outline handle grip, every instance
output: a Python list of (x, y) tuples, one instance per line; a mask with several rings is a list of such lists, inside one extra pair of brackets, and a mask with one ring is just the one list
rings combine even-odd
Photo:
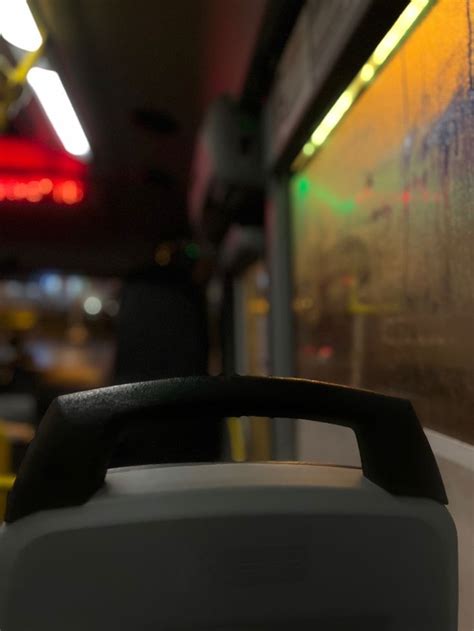
[(211, 417), (245, 415), (315, 420), (350, 427), (355, 432), (360, 452), (363, 472), (366, 478), (393, 494), (428, 498), (447, 504), (446, 494), (436, 461), (411, 403), (407, 400), (342, 386), (300, 379), (231, 376), (227, 377), (194, 377), (145, 382), (98, 389), (59, 397), (51, 404), (23, 461), (8, 501), (6, 521), (11, 522), (40, 510), (78, 505), (87, 501), (104, 483), (109, 456), (120, 433), (127, 428), (155, 416), (155, 424), (160, 418), (199, 422)]

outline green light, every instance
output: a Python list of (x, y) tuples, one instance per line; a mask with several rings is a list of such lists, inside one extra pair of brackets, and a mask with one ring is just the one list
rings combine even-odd
[(356, 204), (355, 200), (351, 198), (343, 199), (339, 198), (330, 191), (317, 184), (314, 184), (314, 193), (316, 198), (327, 205), (336, 212), (343, 214), (348, 214), (355, 210)]
[(304, 177), (303, 177), (298, 180), (297, 185), (297, 194), (300, 199), (304, 199), (309, 194), (310, 190), (310, 183), (308, 178)]
[(356, 208), (356, 202), (354, 198), (340, 198), (331, 191), (305, 176), (301, 176), (296, 179), (295, 184), (295, 193), (297, 198), (300, 202), (305, 200), (311, 192), (315, 199), (330, 207), (335, 212), (342, 214), (348, 214), (353, 212)]
[(355, 210), (356, 204), (355, 200), (351, 198), (343, 199), (339, 198), (330, 191), (317, 184), (314, 184), (314, 193), (316, 198), (327, 205), (336, 212), (343, 214), (347, 214)]
[(200, 254), (200, 249), (198, 245), (194, 243), (190, 243), (185, 246), (185, 253), (188, 258), (195, 260), (199, 258)]

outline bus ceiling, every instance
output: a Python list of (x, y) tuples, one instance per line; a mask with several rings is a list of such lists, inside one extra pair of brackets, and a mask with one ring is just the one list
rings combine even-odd
[[(88, 240), (90, 261), (80, 265), (95, 267), (94, 248), (122, 249), (125, 267), (135, 265), (144, 251), (151, 251), (157, 241), (187, 234), (185, 195), (195, 132), (210, 102), (221, 93), (241, 98), (263, 19), (270, 3), (265, 0), (235, 0), (223, 4), (220, 0), (172, 1), (164, 0), (143, 4), (125, 0), (118, 4), (85, 0), (65, 3), (61, 0), (5, 0), (0, 39), (0, 133), (32, 138), (56, 150), (66, 151), (89, 165), (90, 193), (81, 205), (83, 212), (45, 212), (41, 203), (20, 213), (8, 211), (0, 203), (0, 222), (5, 256), (22, 262), (25, 241), (29, 243), (29, 265), (34, 265), (36, 242), (60, 244), (55, 249), (60, 266), (62, 249), (72, 256), (70, 245)], [(69, 99), (62, 112), (68, 111), (66, 130), (60, 128), (54, 118), (60, 99)], [(14, 11), (30, 15), (30, 24), (14, 25)]]

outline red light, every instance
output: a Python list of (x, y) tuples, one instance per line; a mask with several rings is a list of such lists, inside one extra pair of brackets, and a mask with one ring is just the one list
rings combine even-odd
[(82, 201), (84, 197), (84, 190), (82, 181), (72, 180), (52, 180), (48, 178), (39, 179), (22, 179), (18, 178), (0, 179), (0, 202), (6, 201), (13, 202), (25, 202), (36, 203), (49, 200), (61, 204), (73, 205)]
[(62, 186), (62, 193), (65, 204), (73, 204), (79, 202), (79, 187), (75, 181), (66, 181)]
[(58, 184), (56, 184), (53, 189), (52, 193), (53, 199), (56, 203), (63, 203), (62, 189), (62, 185)]
[(40, 182), (36, 181), (30, 181), (27, 186), (27, 190), (26, 199), (33, 203), (39, 202), (43, 198), (43, 194), (41, 190), (41, 186)]
[(26, 198), (27, 191), (27, 187), (25, 183), (23, 182), (16, 182), (13, 186), (13, 193), (16, 200), (22, 200)]
[(318, 357), (325, 360), (329, 359), (333, 356), (334, 352), (334, 348), (330, 345), (324, 345), (319, 348), (318, 353)]
[(46, 195), (52, 192), (53, 188), (53, 182), (48, 178), (44, 178), (40, 180), (39, 184), (41, 193), (44, 195)]
[(68, 205), (73, 205), (82, 201), (84, 194), (81, 183), (73, 180), (67, 180), (67, 181), (56, 183), (53, 190), (53, 198), (56, 203), (64, 203)]
[(7, 181), (5, 186), (6, 190), (6, 196), (7, 200), (12, 201), (16, 201), (16, 197), (14, 187), (14, 183), (10, 181)]
[(71, 205), (81, 202), (84, 197), (84, 179), (87, 173), (87, 166), (75, 158), (64, 152), (53, 150), (32, 140), (14, 137), (0, 137), (0, 202), (6, 201), (10, 202), (37, 203), (43, 201)]
[(343, 275), (341, 279), (342, 285), (346, 287), (352, 287), (355, 283), (356, 280), (354, 276), (350, 275)]
[(80, 178), (84, 177), (87, 171), (87, 166), (82, 162), (63, 151), (54, 150), (31, 139), (6, 136), (0, 137), (0, 171), (8, 170), (36, 172), (46, 172), (60, 174), (66, 177), (71, 177)]
[(411, 195), (410, 191), (406, 190), (404, 190), (402, 194), (402, 201), (404, 205), (408, 205), (410, 201), (411, 197)]

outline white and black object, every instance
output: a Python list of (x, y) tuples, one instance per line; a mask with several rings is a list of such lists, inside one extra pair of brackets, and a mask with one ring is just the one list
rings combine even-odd
[[(51, 405), (24, 460), (9, 498), (6, 521), (0, 532), (0, 628), (4, 631), (102, 631), (106, 629), (162, 630), (313, 629), (383, 631), (457, 631), (457, 540), (438, 467), (412, 406), (408, 401), (351, 388), (301, 380), (234, 376), (185, 378), (125, 385), (60, 397)], [(360, 448), (362, 469), (294, 463), (168, 465), (107, 470), (107, 460), (121, 431), (151, 414), (184, 423), (205, 423), (207, 417), (248, 415), (314, 419), (353, 428)]]

